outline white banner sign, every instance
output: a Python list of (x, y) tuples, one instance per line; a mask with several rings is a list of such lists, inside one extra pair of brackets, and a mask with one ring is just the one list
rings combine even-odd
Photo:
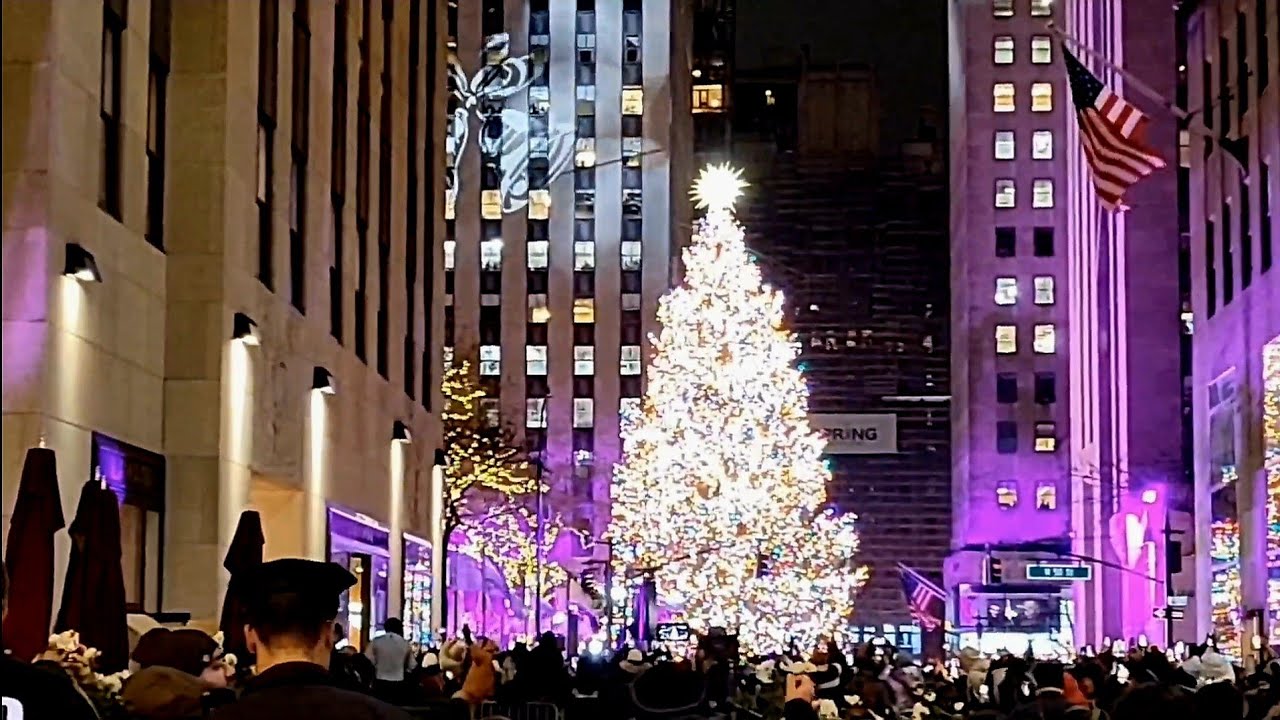
[(829, 439), (824, 453), (831, 455), (842, 454), (897, 454), (896, 414), (809, 414), (810, 426), (823, 433)]

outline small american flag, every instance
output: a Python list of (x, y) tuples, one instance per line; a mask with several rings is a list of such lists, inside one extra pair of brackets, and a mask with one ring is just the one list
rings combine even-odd
[(1080, 128), (1082, 145), (1089, 164), (1097, 193), (1104, 207), (1112, 211), (1124, 209), (1122, 198), (1128, 188), (1142, 178), (1165, 166), (1165, 161), (1145, 144), (1145, 135), (1148, 118), (1135, 107), (1107, 88), (1064, 46), (1063, 52), (1067, 69), (1071, 93)]
[(945, 616), (946, 596), (945, 592), (935, 584), (916, 571), (902, 564), (898, 564), (904, 591), (912, 617), (926, 630), (935, 630), (943, 625)]

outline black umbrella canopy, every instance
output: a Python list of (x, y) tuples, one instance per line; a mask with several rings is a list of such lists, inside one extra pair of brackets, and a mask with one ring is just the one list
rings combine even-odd
[(72, 551), (64, 584), (62, 601), (55, 629), (79, 631), (83, 645), (99, 649), (98, 670), (109, 673), (122, 669), (127, 665), (128, 636), (124, 581), (122, 568), (119, 505), (114, 493), (94, 479), (83, 485), (75, 516), (69, 530), (72, 540)]
[(249, 580), (263, 561), (263, 550), (265, 542), (260, 516), (257, 511), (248, 510), (242, 512), (223, 563), (224, 568), (231, 574), (220, 617), (219, 628), (224, 634), (224, 648), (231, 652), (244, 654), (248, 651), (244, 635), (245, 613), (245, 594)]
[(5, 547), (5, 564), (10, 590), (3, 626), (3, 646), (18, 658), (29, 659), (45, 649), (53, 610), (54, 535), (65, 526), (57, 477), (56, 460), (53, 450), (46, 448), (30, 448), (27, 453), (18, 487), (13, 514)]

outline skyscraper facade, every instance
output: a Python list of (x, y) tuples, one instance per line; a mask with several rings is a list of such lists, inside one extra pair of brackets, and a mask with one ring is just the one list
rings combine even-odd
[[(1160, 0), (968, 0), (951, 3), (951, 226), (954, 549), (946, 571), (953, 623), (961, 633), (1000, 647), (1013, 635), (1039, 643), (1101, 643), (1104, 637), (1164, 636), (1152, 612), (1165, 604), (1162, 526), (1169, 498), (1181, 491), (1178, 254), (1176, 177), (1172, 169), (1158, 172), (1130, 189), (1124, 214), (1107, 213), (1098, 202), (1085, 158), (1056, 30), (1065, 31), (1086, 48), (1074, 52), (1102, 82), (1148, 114), (1147, 142), (1171, 163), (1176, 149), (1175, 121), (1096, 56), (1123, 67), (1156, 92), (1172, 99), (1176, 84), (1173, 14)], [(1081, 564), (1091, 579), (1062, 579), (1049, 563)]]
[(689, 59), (692, 26), (688, 8), (671, 0), (459, 0), (448, 5), (450, 91), (445, 191), (445, 359), (466, 358), (472, 361), (489, 398), (486, 409), (492, 422), (508, 426), (540, 459), (553, 506), (571, 525), (596, 533), (606, 526), (612, 465), (619, 459), (619, 409), (639, 402), (658, 299), (669, 286), (682, 240), (691, 232), (688, 193), (691, 158)]
[(1276, 4), (1267, 0), (1224, 2), (1185, 2), (1188, 99), (1207, 131), (1237, 141), (1232, 154), (1202, 133), (1190, 134), (1185, 160), (1190, 173), (1187, 197), (1191, 262), (1193, 367), (1190, 387), (1194, 421), (1196, 516), (1194, 543), (1194, 613), (1196, 637), (1212, 632), (1225, 650), (1243, 660), (1256, 633), (1280, 645), (1280, 272), (1274, 269), (1280, 188), (1280, 34)]

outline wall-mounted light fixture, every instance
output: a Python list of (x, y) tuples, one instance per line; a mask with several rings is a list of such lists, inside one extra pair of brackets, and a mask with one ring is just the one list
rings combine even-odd
[(395, 442), (409, 444), (412, 440), (411, 433), (406, 424), (398, 420), (393, 423), (392, 441)]
[(236, 312), (233, 317), (233, 340), (238, 340), (249, 346), (257, 346), (261, 343), (257, 328), (257, 323), (244, 313)]
[(102, 282), (102, 277), (93, 254), (78, 243), (67, 243), (65, 249), (65, 261), (63, 275), (84, 282)]
[(321, 366), (315, 366), (313, 369), (313, 380), (312, 389), (326, 395), (331, 395), (336, 394), (336, 385), (332, 374), (325, 368)]

